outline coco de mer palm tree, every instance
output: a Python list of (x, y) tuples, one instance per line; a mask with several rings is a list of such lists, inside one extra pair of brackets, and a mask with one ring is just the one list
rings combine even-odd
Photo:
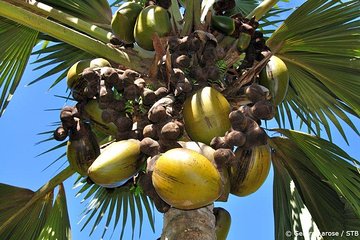
[[(76, 183), (81, 186), (79, 193), (86, 193), (85, 199), (92, 197), (96, 203), (86, 209), (87, 225), (92, 218), (96, 220), (91, 232), (107, 214), (106, 227), (111, 221), (118, 223), (120, 216), (124, 217), (120, 237), (123, 237), (128, 209), (132, 218), (138, 213), (142, 223), (143, 208), (153, 228), (151, 203), (164, 215), (162, 239), (226, 239), (231, 223), (230, 213), (223, 208), (214, 208), (214, 201), (226, 202), (230, 194), (244, 198), (257, 190), (267, 178), (271, 164), (274, 170), (274, 203), (275, 239), (289, 239), (297, 237), (292, 233), (302, 231), (310, 237), (304, 226), (310, 224), (318, 234), (360, 230), (360, 180), (358, 162), (330, 141), (332, 131), (339, 131), (347, 142), (340, 119), (358, 135), (358, 130), (348, 116), (359, 117), (360, 68), (359, 63), (359, 1), (308, 0), (281, 22), (282, 13), (290, 9), (279, 8), (274, 0), (256, 1), (191, 0), (137, 1), (132, 2), (112, 1), (114, 13), (106, 0), (92, 1), (75, 0), (65, 1), (44, 0), (40, 1), (0, 0), (0, 85), (2, 89), (0, 108), (4, 111), (19, 83), (31, 53), (42, 54), (37, 61), (43, 68), (49, 62), (55, 66), (32, 83), (62, 72), (53, 85), (66, 78), (71, 94), (69, 98), (74, 104), (62, 109), (60, 115), (61, 122), (51, 137), (62, 142), (53, 148), (66, 147), (68, 166), (36, 192), (4, 184), (0, 184), (0, 239), (71, 239), (70, 226), (63, 182), (74, 174), (80, 175)], [(279, 128), (268, 130), (266, 123), (274, 118)], [(297, 122), (305, 126), (311, 134), (296, 131)], [(311, 218), (301, 218), (302, 211), (310, 212)], [(321, 129), (325, 130), (329, 141), (321, 138)], [(59, 192), (53, 202), (54, 190), (59, 185)], [(43, 48), (34, 47), (40, 41), (44, 41)], [(346, 235), (348, 239), (357, 239), (354, 235)], [(288, 123), (292, 129), (283, 128)]]

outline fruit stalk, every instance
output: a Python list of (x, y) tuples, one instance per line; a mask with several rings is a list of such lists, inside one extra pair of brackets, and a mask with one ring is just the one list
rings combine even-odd
[(83, 20), (70, 15), (45, 4), (34, 0), (30, 1), (16, 0), (6, 0), (8, 2), (30, 11), (35, 11), (42, 14), (44, 16), (50, 17), (62, 23), (86, 33), (91, 36), (103, 42), (109, 42), (113, 34), (98, 26), (89, 23)]
[(256, 20), (260, 20), (273, 6), (280, 0), (264, 0), (261, 4), (256, 7), (253, 11), (248, 14), (246, 18), (250, 19), (254, 17), (255, 17)]
[(50, 20), (36, 13), (24, 9), (8, 2), (0, 1), (0, 15), (37, 31), (42, 32), (83, 50), (96, 56), (100, 56), (140, 72), (147, 72), (149, 66), (148, 61), (146, 61), (135, 54), (131, 54), (108, 46), (104, 43), (70, 28)]

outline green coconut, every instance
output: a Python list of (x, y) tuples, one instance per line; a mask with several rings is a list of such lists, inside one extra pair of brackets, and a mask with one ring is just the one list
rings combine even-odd
[(154, 50), (152, 37), (155, 32), (160, 38), (170, 33), (172, 29), (170, 18), (168, 11), (160, 6), (150, 5), (142, 10), (137, 18), (134, 30), (134, 37), (137, 44), (142, 48), (150, 51)]

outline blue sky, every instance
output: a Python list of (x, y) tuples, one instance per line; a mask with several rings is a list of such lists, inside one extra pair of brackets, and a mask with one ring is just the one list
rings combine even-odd
[[(44, 136), (36, 135), (41, 132), (53, 129), (51, 123), (59, 120), (59, 111), (44, 111), (47, 109), (62, 108), (65, 104), (64, 100), (53, 95), (64, 95), (66, 90), (66, 83), (62, 82), (49, 91), (48, 89), (52, 82), (52, 78), (42, 81), (33, 86), (28, 87), (24, 86), (42, 73), (32, 70), (35, 66), (29, 65), (17, 91), (4, 116), (0, 120), (0, 131), (3, 135), (0, 146), (1, 155), (0, 182), (30, 189), (35, 191), (57, 173), (58, 169), (67, 159), (63, 159), (49, 169), (43, 170), (65, 150), (58, 151), (35, 158), (35, 156), (57, 143), (53, 142), (34, 146), (36, 142), (43, 140)], [(270, 240), (274, 238), (274, 227), (272, 203), (272, 170), (264, 185), (255, 193), (245, 198), (231, 197), (227, 203), (218, 203), (214, 205), (224, 207), (229, 211), (232, 217), (232, 224), (228, 240), (247, 239)], [(81, 198), (75, 198), (76, 190), (72, 190), (75, 176), (65, 182), (69, 212), (72, 226), (73, 239), (97, 239), (102, 232), (101, 227), (89, 238), (88, 234), (90, 230), (87, 226), (82, 233), (80, 230), (82, 223), (78, 224), (85, 204), (80, 204)], [(346, 127), (345, 129), (350, 142), (350, 147), (345, 143), (336, 131), (334, 131), (334, 142), (356, 159), (360, 159), (360, 144), (359, 137)], [(148, 223), (144, 221), (141, 240), (156, 239), (160, 236), (162, 227), (162, 218), (161, 214), (156, 214), (156, 232), (153, 233)], [(130, 219), (124, 239), (131, 239)], [(115, 234), (112, 239), (118, 239), (119, 228)], [(359, 120), (353, 119), (356, 126), (359, 126)], [(35, 61), (34, 56), (29, 62)], [(105, 238), (110, 237), (108, 232)]]

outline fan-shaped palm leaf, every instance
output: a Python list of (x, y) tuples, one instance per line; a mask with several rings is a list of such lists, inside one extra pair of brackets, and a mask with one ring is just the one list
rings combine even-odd
[(64, 189), (63, 184), (59, 184), (59, 191), (45, 224), (37, 240), (71, 240), (71, 234), (70, 223), (68, 213), (66, 198)]
[(85, 59), (94, 58), (94, 55), (88, 53), (84, 51), (72, 46), (62, 42), (52, 44), (33, 52), (32, 54), (36, 55), (38, 54), (43, 56), (38, 58), (34, 63), (37, 64), (42, 64), (33, 69), (38, 70), (46, 68), (52, 65), (52, 68), (43, 73), (43, 74), (28, 84), (31, 85), (39, 81), (47, 78), (56, 74), (58, 74), (57, 78), (53, 82), (50, 87), (51, 88), (53, 87), (66, 77), (67, 71), (70, 67), (78, 61)]
[[(324, 127), (330, 139), (332, 133), (328, 127), (330, 120), (346, 140), (346, 138), (338, 118), (341, 119), (359, 134), (356, 128), (346, 114), (349, 113), (358, 117), (360, 113), (360, 103), (358, 95), (360, 91), (360, 84), (359, 77), (360, 73), (359, 48), (360, 21), (358, 17), (360, 12), (360, 1), (353, 1), (309, 0), (288, 17), (284, 22), (274, 33), (267, 42), (268, 46), (278, 52), (274, 53), (284, 60), (289, 69), (290, 77), (290, 87), (293, 94), (287, 96), (286, 101), (279, 108), (279, 112), (286, 113), (290, 120), (289, 111), (291, 109), (309, 126), (313, 125), (317, 128)], [(302, 111), (294, 109), (298, 106)], [(279, 121), (285, 119), (278, 116)], [(319, 130), (314, 133), (319, 134)]]
[(311, 232), (309, 235), (319, 235), (319, 231), (317, 226), (310, 214), (297, 190), (293, 181), (286, 170), (281, 163), (277, 162), (277, 158), (273, 158), (273, 164), (274, 170), (273, 197), (275, 225), (275, 239), (279, 240), (288, 239), (298, 233), (302, 233), (306, 236)]
[[(67, 214), (66, 207), (58, 204), (65, 204), (64, 196), (60, 190), (59, 203), (54, 204), (58, 210), (52, 210), (53, 206), (53, 191), (55, 187), (61, 184), (75, 172), (69, 167), (63, 170), (55, 176), (38, 190), (35, 192), (25, 189), (3, 184), (0, 184), (0, 239), (16, 240), (20, 239), (29, 240), (38, 239), (38, 238), (47, 222), (55, 219), (62, 219), (54, 222), (53, 228), (60, 230), (69, 229), (68, 220), (65, 215), (60, 216), (57, 212), (61, 210), (63, 214)], [(50, 216), (52, 220), (48, 220)], [(56, 234), (60, 234), (63, 232), (59, 232)]]
[(37, 41), (38, 32), (26, 27), (4, 18), (0, 17), (0, 36), (1, 34), (0, 43), (0, 90), (2, 91), (0, 99), (0, 115), (2, 115), (13, 96), (16, 89), (20, 82), (32, 50)]
[[(334, 144), (322, 139), (295, 131), (278, 129), (277, 131), (285, 135), (287, 138), (276, 137), (271, 139), (271, 145), (275, 150), (273, 157), (273, 161), (277, 172), (278, 182), (288, 183), (285, 172), (287, 172), (294, 182), (297, 190), (302, 200), (308, 209), (317, 225), (322, 232), (331, 231), (353, 230), (353, 227), (359, 228), (360, 208), (360, 192), (358, 188), (360, 181), (360, 176), (358, 171), (352, 163), (360, 163), (352, 158)], [(275, 206), (280, 207), (281, 202), (286, 202), (290, 199), (289, 192), (282, 191), (277, 187), (274, 196)], [(275, 219), (278, 227), (285, 227), (287, 222), (291, 221), (291, 215), (282, 215), (276, 214)], [(292, 229), (277, 229), (277, 233), (280, 234)], [(275, 208), (275, 213), (282, 210)]]
[[(82, 230), (93, 220), (93, 225), (90, 232), (90, 236), (98, 226), (102, 220), (106, 218), (104, 229), (102, 235), (103, 238), (109, 228), (110, 222), (113, 221), (113, 234), (121, 217), (122, 219), (120, 239), (122, 239), (126, 225), (128, 216), (130, 211), (132, 234), (132, 239), (134, 236), (136, 218), (139, 217), (139, 236), (140, 238), (143, 219), (143, 208), (144, 208), (151, 226), (154, 232), (154, 223), (152, 202), (139, 190), (133, 186), (125, 185), (119, 188), (109, 189), (104, 188), (97, 185), (91, 185), (81, 180), (74, 187), (81, 187), (77, 195), (85, 194), (82, 201), (89, 201), (82, 220), (86, 220), (83, 225)], [(107, 211), (107, 217), (105, 216)]]

